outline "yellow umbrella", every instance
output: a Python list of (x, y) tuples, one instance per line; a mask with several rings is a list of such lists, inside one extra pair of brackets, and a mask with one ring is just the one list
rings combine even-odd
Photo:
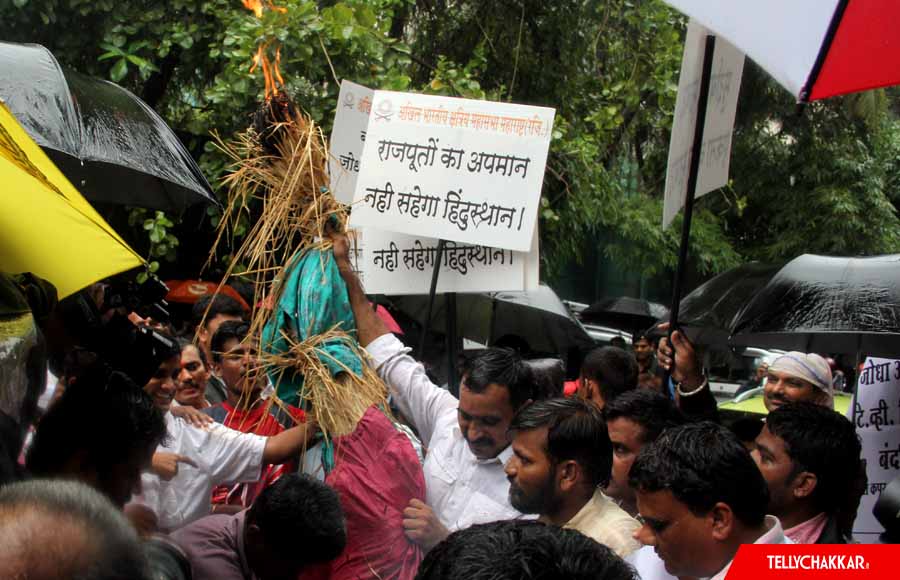
[(61, 299), (101, 279), (146, 263), (143, 259), (109, 226), (25, 132), (4, 104), (0, 102), (0, 239), (0, 271), (13, 274), (30, 272), (53, 283)]

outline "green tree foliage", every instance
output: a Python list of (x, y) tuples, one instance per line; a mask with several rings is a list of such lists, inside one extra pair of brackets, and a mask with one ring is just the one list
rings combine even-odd
[[(262, 97), (261, 71), (250, 72), (252, 58), (260, 43), (268, 43), (270, 58), (281, 45), (281, 67), (289, 95), (329, 131), (340, 79), (346, 78), (373, 87), (554, 106), (557, 115), (541, 204), (542, 253), (551, 275), (592, 245), (622, 269), (646, 275), (662, 274), (674, 267), (680, 224), (662, 232), (660, 227), (665, 164), (684, 35), (684, 18), (657, 0), (283, 0), (258, 19), (237, 0), (0, 0), (0, 39), (45, 44), (64, 65), (126, 85), (160, 112), (184, 141), (216, 188), (226, 163), (210, 142), (213, 131), (226, 138), (246, 126)], [(730, 186), (699, 200), (693, 225), (692, 266), (701, 273), (718, 272), (748, 259), (784, 260), (804, 252), (837, 253), (900, 252), (900, 227), (896, 208), (900, 200), (900, 135), (892, 93), (881, 91), (809, 105), (799, 117), (788, 93), (750, 64), (742, 88)], [(143, 244), (159, 258), (174, 258), (179, 248), (168, 217), (137, 212), (130, 217), (133, 230), (157, 237)], [(205, 228), (216, 224), (217, 214), (212, 210)]]

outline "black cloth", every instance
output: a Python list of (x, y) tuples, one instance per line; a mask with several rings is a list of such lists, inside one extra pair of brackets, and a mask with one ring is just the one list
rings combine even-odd
[(217, 376), (210, 374), (205, 395), (206, 398), (209, 403), (214, 405), (224, 402), (227, 398), (227, 392), (224, 382)]
[(847, 544), (849, 539), (841, 534), (837, 520), (833, 516), (829, 516), (826, 524), (821, 534), (815, 543), (818, 544)]

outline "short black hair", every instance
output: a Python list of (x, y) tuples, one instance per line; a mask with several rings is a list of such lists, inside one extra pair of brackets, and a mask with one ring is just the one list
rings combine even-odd
[(679, 426), (686, 422), (686, 418), (670, 398), (649, 389), (636, 389), (622, 394), (606, 404), (603, 410), (603, 417), (607, 423), (620, 418), (629, 420), (641, 427), (642, 432), (640, 442), (645, 445), (654, 441), (667, 429)]
[(552, 580), (563, 578), (570, 580), (636, 580), (636, 572), (609, 548), (572, 529), (566, 529), (531, 520), (511, 520), (476, 525), (454, 532), (427, 554), (419, 567), (415, 580), (520, 580), (526, 578), (533, 580)]
[(633, 354), (618, 347), (607, 346), (595, 349), (589, 352), (585, 358), (581, 371), (584, 377), (598, 382), (600, 392), (606, 404), (608, 404), (624, 392), (637, 388), (638, 368), (636, 360)]
[(205, 368), (209, 369), (210, 365), (205, 353), (203, 349), (199, 347), (196, 343), (186, 338), (182, 337), (177, 337), (176, 340), (177, 343), (181, 352), (183, 352), (186, 347), (193, 346), (197, 350), (200, 359)]
[(511, 422), (510, 431), (524, 431), (548, 427), (546, 452), (554, 463), (567, 460), (574, 460), (585, 470), (593, 486), (605, 486), (609, 481), (612, 464), (612, 447), (602, 415), (595, 405), (577, 397), (559, 398), (538, 401), (526, 406), (518, 412)]
[(654, 442), (644, 447), (630, 468), (629, 485), (638, 492), (654, 492), (668, 490), (695, 515), (704, 516), (719, 502), (727, 504), (739, 521), (748, 526), (762, 525), (770, 496), (767, 485), (750, 454), (729, 429), (708, 421), (683, 425), (667, 430)]
[(534, 399), (536, 390), (532, 370), (519, 354), (510, 349), (502, 348), (488, 348), (464, 363), (462, 375), (466, 388), (475, 393), (483, 393), (491, 383), (504, 386), (508, 389), (510, 401), (514, 410), (518, 409), (530, 399)]
[(243, 305), (232, 297), (224, 294), (208, 294), (199, 298), (194, 304), (192, 308), (192, 319), (195, 326), (199, 326), (204, 320), (208, 321), (221, 314), (233, 316), (238, 316), (243, 319), (247, 316), (247, 312)]
[(309, 476), (294, 473), (283, 476), (259, 495), (247, 512), (247, 523), (257, 525), (264, 541), (269, 549), (285, 559), (293, 562), (299, 567), (314, 563), (331, 561), (342, 553), (347, 542), (345, 518), (337, 493), (325, 484)]
[(122, 372), (109, 372), (98, 366), (87, 371), (68, 387), (55, 405), (50, 408), (40, 421), (27, 456), (27, 469), (38, 477), (53, 477), (61, 475), (65, 466), (76, 453), (84, 452), (84, 463), (97, 470), (99, 491), (109, 494), (112, 485), (104, 484), (116, 475), (115, 467), (137, 453), (148, 453), (166, 440), (167, 432), (164, 417), (149, 395)]
[(861, 466), (861, 445), (853, 423), (841, 414), (822, 405), (805, 402), (784, 404), (767, 415), (765, 426), (770, 433), (784, 442), (787, 453), (794, 464), (791, 479), (804, 470), (816, 474), (817, 482), (811, 498), (817, 509), (833, 515), (844, 503), (844, 499), (851, 493)]
[(214, 362), (220, 363), (225, 344), (230, 340), (243, 341), (249, 333), (250, 329), (249, 324), (243, 321), (236, 321), (231, 320), (223, 322), (218, 328), (210, 341), (210, 348)]
[[(60, 521), (70, 522), (84, 530), (82, 546), (61, 545), (53, 546), (51, 540), (56, 532), (54, 528), (34, 529), (35, 534), (45, 533), (43, 540), (39, 537), (13, 543), (13, 558), (18, 558), (27, 568), (48, 560), (57, 567), (60, 577), (88, 580), (130, 579), (141, 580), (150, 578), (146, 571), (144, 558), (136, 531), (119, 510), (106, 498), (85, 484), (74, 481), (34, 479), (0, 487), (0, 529), (21, 510), (45, 517), (47, 522)], [(87, 549), (88, 553), (74, 559), (72, 550)], [(16, 539), (3, 537), (5, 542)]]

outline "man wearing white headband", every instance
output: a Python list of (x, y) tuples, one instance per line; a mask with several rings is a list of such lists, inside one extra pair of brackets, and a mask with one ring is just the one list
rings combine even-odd
[(810, 402), (833, 408), (832, 374), (830, 367), (823, 357), (816, 354), (793, 351), (779, 357), (769, 366), (766, 383), (764, 387), (764, 403), (767, 410), (771, 411), (788, 402)]

